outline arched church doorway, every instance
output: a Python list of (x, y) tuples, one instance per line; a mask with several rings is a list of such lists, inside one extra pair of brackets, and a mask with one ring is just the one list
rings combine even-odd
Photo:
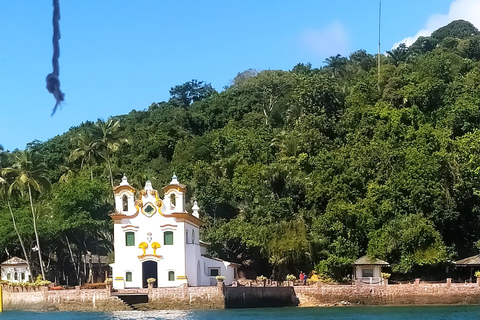
[(147, 288), (148, 287), (147, 280), (149, 278), (154, 278), (157, 280), (153, 283), (153, 287), (155, 288), (157, 287), (158, 279), (158, 271), (157, 262), (153, 261), (146, 261), (142, 263), (142, 272), (143, 276), (142, 278), (143, 288)]

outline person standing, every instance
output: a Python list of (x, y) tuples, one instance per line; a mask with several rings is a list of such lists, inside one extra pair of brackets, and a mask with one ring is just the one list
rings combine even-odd
[(304, 281), (304, 273), (301, 271), (300, 270), (299, 279), (301, 283), (302, 285)]

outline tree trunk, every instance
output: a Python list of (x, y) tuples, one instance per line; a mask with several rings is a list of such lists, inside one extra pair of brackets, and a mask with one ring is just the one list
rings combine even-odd
[(110, 162), (108, 154), (106, 159), (107, 163), (109, 169), (110, 179), (112, 190), (113, 196), (115, 201), (115, 192), (113, 190), (114, 190), (113, 175)]
[(108, 159), (107, 162), (109, 168), (110, 180), (112, 189), (113, 191), (114, 186), (113, 179), (113, 175), (110, 162)]
[(265, 107), (263, 108), (263, 112), (266, 118), (265, 121), (267, 122), (264, 124), (268, 125), (268, 117)]
[(16, 223), (12, 209), (8, 199), (7, 200), (7, 205), (8, 205), (12, 220), (14, 229), (18, 237), (23, 252), (29, 268), (30, 272), (32, 271), (32, 266), (30, 265), (30, 261), (27, 254), (23, 241), (19, 232), (17, 228)]
[(68, 237), (65, 234), (65, 239), (66, 239), (69, 250), (70, 255), (72, 264), (74, 268), (76, 277), (77, 278), (77, 282), (79, 282), (78, 266), (77, 265), (74, 259), (73, 253), (71, 247)]
[(32, 214), (33, 223), (36, 240), (38, 250), (39, 262), (43, 279), (44, 280), (46, 280), (45, 275), (42, 257), (41, 253), (41, 249), (38, 234), (36, 224), (36, 218), (34, 209), (33, 205), (33, 201), (32, 196), (30, 185), (28, 185), (29, 196)]

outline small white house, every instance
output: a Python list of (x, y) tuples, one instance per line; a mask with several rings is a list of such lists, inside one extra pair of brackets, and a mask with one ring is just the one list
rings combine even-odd
[(31, 275), (29, 267), (27, 261), (23, 259), (16, 257), (12, 257), (12, 258), (0, 264), (1, 274), (1, 280), (6, 281), (17, 283), (27, 282), (31, 279)]
[(114, 189), (115, 199), (115, 212), (110, 215), (114, 222), (114, 246), (115, 262), (111, 265), (115, 289), (147, 287), (147, 278), (155, 278), (154, 287), (166, 287), (179, 286), (186, 283), (192, 286), (212, 285), (216, 283), (216, 276), (225, 276), (225, 283), (230, 284), (237, 278), (237, 264), (217, 259), (207, 258), (206, 253), (207, 244), (200, 241), (199, 231), (202, 221), (199, 217), (199, 208), (196, 201), (192, 209), (193, 213), (185, 212), (185, 201), (186, 187), (178, 182), (177, 178), (174, 174), (171, 182), (163, 190), (164, 196), (160, 200), (158, 191), (153, 188), (151, 182), (147, 181), (144, 189), (139, 192), (139, 198), (135, 199), (135, 190), (128, 182), (125, 176), (119, 186)]
[(352, 265), (354, 269), (354, 280), (361, 283), (370, 284), (380, 284), (383, 282), (381, 277), (382, 267), (389, 267), (389, 263), (385, 261), (375, 258), (371, 258), (364, 256), (355, 261)]

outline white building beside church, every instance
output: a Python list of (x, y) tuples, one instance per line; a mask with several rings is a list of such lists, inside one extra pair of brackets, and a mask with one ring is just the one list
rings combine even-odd
[(31, 280), (31, 275), (29, 267), (27, 261), (23, 259), (17, 257), (13, 257), (0, 264), (1, 274), (1, 281), (7, 281), (15, 283), (20, 283), (27, 282)]
[(172, 181), (163, 190), (165, 196), (161, 200), (157, 191), (152, 188), (151, 182), (147, 181), (144, 189), (139, 192), (139, 199), (135, 199), (135, 190), (128, 182), (124, 175), (121, 184), (114, 189), (115, 199), (115, 212), (110, 215), (114, 222), (114, 246), (115, 262), (111, 265), (115, 289), (147, 287), (147, 278), (155, 278), (154, 287), (166, 287), (179, 286), (185, 283), (192, 286), (212, 285), (216, 283), (216, 276), (225, 276), (226, 285), (232, 283), (236, 278), (238, 264), (206, 257), (206, 244), (200, 241), (199, 228), (202, 224), (198, 211), (199, 207), (195, 201), (192, 214), (185, 212), (185, 201), (186, 187), (178, 182), (177, 177), (173, 176)]

